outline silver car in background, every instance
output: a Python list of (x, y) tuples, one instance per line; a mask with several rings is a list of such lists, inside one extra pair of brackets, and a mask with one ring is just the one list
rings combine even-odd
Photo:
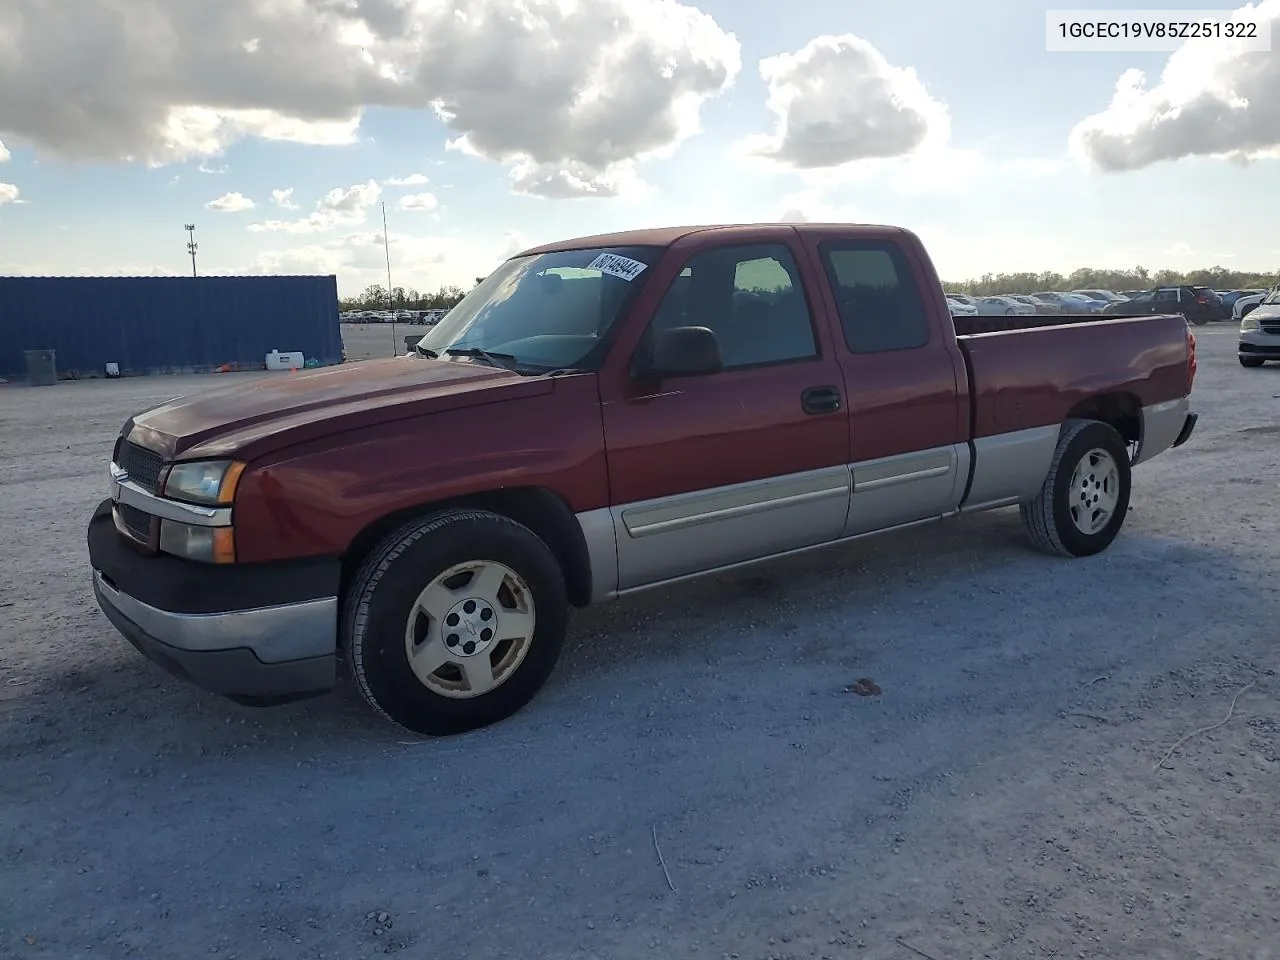
[[(1240, 328), (1238, 349), (1239, 361), (1242, 366), (1257, 368), (1269, 361), (1280, 361), (1280, 284), (1262, 298), (1258, 306), (1242, 317)], [(1237, 303), (1236, 310), (1241, 309)]]

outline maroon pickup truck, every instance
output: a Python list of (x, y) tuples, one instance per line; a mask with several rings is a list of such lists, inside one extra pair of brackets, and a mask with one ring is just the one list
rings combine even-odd
[(1035, 548), (1079, 558), (1105, 550), (1126, 520), (1133, 466), (1188, 440), (1197, 419), (1188, 404), (1196, 371), (1195, 340), (1182, 316), (952, 318), (930, 259), (915, 234), (894, 227), (762, 224), (656, 229), (577, 239), (531, 249), (502, 263), (405, 356), (249, 380), (165, 403), (129, 420), (114, 444), (110, 494), (91, 518), (88, 540), (96, 596), (107, 617), (141, 652), (181, 677), (241, 702), (267, 705), (331, 689), (340, 656), (373, 709), (416, 732), (443, 734), (491, 724), (521, 709), (546, 681), (560, 653), (571, 609), (687, 578), (959, 514), (1017, 505)]

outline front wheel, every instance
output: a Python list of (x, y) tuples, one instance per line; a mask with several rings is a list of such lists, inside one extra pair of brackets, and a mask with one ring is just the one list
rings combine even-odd
[(546, 682), (558, 658), (567, 628), (569, 604), (562, 571), (550, 549), (528, 527), (489, 511), (453, 510), (422, 517), (392, 533), (368, 555), (352, 580), (344, 600), (344, 634), (350, 671), (364, 699), (381, 715), (415, 732), (432, 735), (454, 734), (496, 723), (523, 708)]
[(1131, 489), (1131, 466), (1126, 443), (1114, 428), (1098, 421), (1070, 420), (1061, 436), (1049, 472), (1037, 497), (1020, 507), (1021, 517), (1034, 547), (1058, 556), (1079, 557), (1089, 556), (1105, 550), (1119, 533), (1128, 511)]
[(1266, 362), (1262, 358), (1240, 355), (1239, 362), (1242, 367), (1251, 368), (1261, 367)]

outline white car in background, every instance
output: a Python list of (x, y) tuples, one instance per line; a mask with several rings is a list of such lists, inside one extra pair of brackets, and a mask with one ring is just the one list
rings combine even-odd
[(1267, 296), (1265, 293), (1245, 297), (1241, 297), (1236, 300), (1232, 309), (1233, 320), (1238, 322), (1242, 320), (1253, 311), (1255, 311)]
[(947, 301), (950, 312), (953, 317), (962, 316), (972, 316), (977, 315), (978, 311), (976, 306), (948, 296)]
[(1037, 311), (1034, 306), (1006, 297), (993, 296), (980, 299), (977, 306), (979, 315), (996, 316), (1035, 315)]
[(1257, 307), (1249, 312), (1241, 319), (1238, 347), (1239, 363), (1245, 367), (1260, 367), (1268, 361), (1280, 361), (1280, 284), (1263, 297)]

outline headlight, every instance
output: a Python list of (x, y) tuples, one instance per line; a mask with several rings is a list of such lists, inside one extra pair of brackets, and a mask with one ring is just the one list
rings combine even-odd
[(196, 561), (210, 563), (235, 563), (234, 533), (231, 527), (213, 527), (194, 525), (163, 519), (160, 528), (159, 546), (162, 552)]
[(1240, 330), (1241, 333), (1260, 330), (1260, 320), (1252, 313), (1241, 320)]
[(205, 505), (229, 505), (233, 502), (237, 486), (245, 465), (238, 461), (202, 461), (175, 464), (170, 470), (164, 486), (164, 496), (172, 499)]

